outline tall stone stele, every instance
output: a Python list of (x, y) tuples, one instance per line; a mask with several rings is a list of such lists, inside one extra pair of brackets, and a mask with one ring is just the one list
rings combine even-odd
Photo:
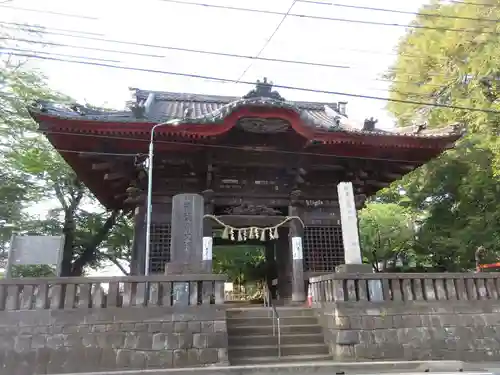
[[(180, 194), (173, 197), (172, 206), (171, 235), (170, 260), (165, 269), (165, 274), (176, 275), (192, 275), (194, 280), (196, 280), (196, 275), (212, 272), (211, 267), (211, 247), (209, 252), (204, 251), (203, 236), (204, 199), (201, 195), (195, 194)], [(173, 304), (180, 305), (197, 304), (199, 293), (200, 283), (187, 282), (175, 282), (173, 285)]]
[(170, 261), (166, 267), (166, 273), (171, 274), (190, 274), (211, 273), (212, 270), (207, 267), (211, 264), (211, 250), (210, 253), (210, 259), (204, 254), (203, 247), (203, 230), (204, 200), (202, 196), (198, 194), (179, 194), (173, 197), (172, 207)]

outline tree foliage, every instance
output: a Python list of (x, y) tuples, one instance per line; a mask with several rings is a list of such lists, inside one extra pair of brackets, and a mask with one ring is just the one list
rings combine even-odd
[(227, 275), (230, 281), (243, 286), (246, 282), (259, 282), (264, 280), (266, 276), (265, 261), (265, 257), (262, 250), (257, 247), (248, 245), (238, 245), (234, 246), (220, 246), (214, 248), (213, 259), (213, 267), (214, 273), (218, 273)]
[(373, 202), (368, 204), (360, 213), (359, 217), (360, 239), (364, 260), (373, 265), (374, 270), (378, 272), (390, 268), (395, 268), (399, 261), (408, 262), (415, 237), (415, 215), (411, 209), (406, 208), (394, 203), (383, 203)]
[[(62, 270), (64, 275), (81, 275), (87, 267), (98, 268), (104, 259), (120, 265), (119, 260), (129, 260), (131, 247), (131, 226), (121, 211), (106, 212), (98, 203), (71, 169), (43, 136), (36, 132), (36, 125), (29, 115), (28, 108), (39, 100), (54, 100), (60, 102), (69, 102), (69, 98), (51, 90), (47, 85), (43, 76), (37, 72), (28, 70), (23, 61), (16, 60), (8, 55), (0, 55), (0, 156), (3, 168), (0, 174), (0, 240), (4, 249), (13, 232), (42, 235), (65, 235), (64, 253)], [(28, 215), (25, 209), (41, 202), (47, 202), (46, 206), (52, 208), (37, 217)]]
[[(391, 98), (396, 99), (474, 108), (482, 110), (455, 109), (394, 102), (387, 105), (398, 121), (399, 125), (425, 124), (432, 129), (455, 123), (465, 124), (467, 133), (454, 149), (417, 170), (390, 188), (380, 193), (378, 199), (385, 202), (394, 202), (419, 211), (421, 220), (413, 250), (423, 263), (438, 270), (455, 271), (472, 269), (474, 265), (474, 254), (478, 246), (485, 246), (493, 259), (500, 257), (499, 239), (500, 221), (500, 190), (498, 182), (500, 113), (499, 97), (500, 91), (500, 37), (498, 20), (500, 16), (500, 0), (490, 0), (493, 7), (474, 6), (474, 2), (441, 4), (436, 2), (424, 7), (420, 12), (450, 17), (417, 16), (413, 24), (422, 27), (410, 30), (398, 45), (398, 59), (388, 75), (393, 80)], [(470, 31), (445, 31), (443, 29), (465, 29)]]

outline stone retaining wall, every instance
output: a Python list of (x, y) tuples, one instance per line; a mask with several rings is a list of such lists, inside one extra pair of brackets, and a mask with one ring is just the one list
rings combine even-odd
[(315, 289), (314, 300), (325, 334), (325, 339), (335, 359), (343, 361), (388, 360), (452, 360), (475, 361), (500, 361), (500, 275), (494, 274), (338, 274), (311, 278)]
[(0, 280), (0, 375), (23, 375), (102, 371), (123, 369), (174, 368), (214, 365), (227, 365), (227, 335), (225, 311), (222, 307), (224, 275), (199, 274), (195, 275), (163, 275), (102, 278), (74, 278), (8, 279)]
[(124, 369), (167, 368), (228, 364), (227, 349), (227, 335), (225, 311), (215, 306), (194, 306), (180, 310), (173, 307), (143, 308), (138, 307), (78, 310), (69, 311), (63, 310), (0, 311), (0, 375), (44, 374), (99, 371)]
[(320, 315), (325, 334), (325, 338), (335, 359), (341, 361), (358, 360), (452, 360), (475, 361), (500, 361), (500, 303), (493, 303), (486, 301), (478, 301), (474, 303), (457, 301), (451, 304), (437, 302), (420, 304), (416, 302), (409, 305), (372, 304), (363, 306), (348, 303), (326, 306), (321, 309)]

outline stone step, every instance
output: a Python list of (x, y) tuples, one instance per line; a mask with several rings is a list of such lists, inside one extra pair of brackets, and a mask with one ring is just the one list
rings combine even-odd
[[(245, 308), (233, 308), (227, 309), (227, 318), (249, 318), (268, 317), (272, 315), (271, 309), (268, 307), (249, 307)], [(278, 307), (277, 311), (280, 317), (316, 316), (315, 310), (309, 308), (297, 307)]]
[(269, 356), (263, 357), (241, 357), (235, 358), (230, 360), (231, 366), (254, 365), (254, 366), (263, 364), (268, 363), (310, 363), (326, 361), (331, 361), (333, 357), (329, 354), (300, 354), (302, 355), (297, 355), (281, 356), (279, 359), (277, 356), (273, 357)]
[[(228, 352), (230, 361), (233, 359), (245, 357), (278, 357), (278, 349), (277, 345), (272, 345), (270, 346), (246, 346), (230, 347)], [(287, 345), (281, 345), (281, 357), (284, 361), (287, 356), (297, 356), (321, 354), (329, 354), (328, 349), (324, 343), (318, 344), (309, 344)]]
[[(273, 322), (277, 323), (276, 319), (269, 317), (255, 317), (251, 318), (227, 318), (227, 323), (228, 327), (237, 326), (272, 326)], [(301, 316), (297, 317), (291, 316), (286, 316), (284, 317), (280, 316), (280, 326), (282, 327), (286, 326), (303, 325), (313, 325), (318, 324), (317, 318), (312, 316)]]
[[(229, 346), (255, 346), (264, 345), (262, 346), (271, 345), (277, 345), (278, 340), (277, 336), (267, 335), (256, 335), (254, 336), (229, 336)], [(294, 344), (313, 344), (315, 343), (320, 344), (324, 344), (324, 338), (322, 333), (315, 334), (295, 334), (281, 335), (281, 342), (283, 345)]]
[[(228, 336), (245, 336), (268, 335), (273, 335), (273, 328), (272, 324), (267, 326), (251, 326), (247, 325), (239, 326), (234, 326), (228, 327)], [(311, 324), (307, 325), (302, 325), (284, 326), (280, 327), (280, 331), (282, 335), (291, 334), (318, 334), (322, 333), (322, 329), (320, 325), (316, 324)]]
[[(230, 362), (232, 366), (240, 366), (247, 365), (258, 366), (264, 364), (278, 364), (287, 365), (291, 363), (306, 363), (311, 365), (315, 362), (332, 361), (332, 356), (328, 354), (311, 354), (313, 355), (308, 355), (288, 356), (279, 358), (266, 356), (267, 357), (244, 357), (236, 358)], [(313, 370), (317, 370), (315, 368), (311, 367), (312, 368), (302, 369), (301, 374), (308, 374), (313, 373), (312, 369)], [(335, 374), (330, 367), (327, 371), (327, 375)], [(288, 370), (281, 372), (286, 373), (292, 372), (290, 367)], [(317, 371), (313, 371), (316, 375)]]

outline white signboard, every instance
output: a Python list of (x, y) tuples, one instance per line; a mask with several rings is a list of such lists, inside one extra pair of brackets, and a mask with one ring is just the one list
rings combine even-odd
[(56, 275), (59, 275), (59, 271), (64, 245), (64, 236), (13, 236), (8, 256), (6, 277), (9, 278), (10, 276), (11, 267), (15, 265), (56, 265), (58, 271)]
[(292, 254), (293, 260), (303, 260), (303, 256), (302, 237), (292, 237)]
[(212, 254), (213, 242), (213, 238), (211, 237), (203, 237), (203, 247), (202, 260), (212, 260)]
[(357, 215), (354, 198), (353, 187), (351, 182), (340, 182), (337, 187), (342, 227), (342, 231), (345, 259), (345, 264), (361, 264), (362, 262), (361, 251), (359, 241), (359, 237)]

